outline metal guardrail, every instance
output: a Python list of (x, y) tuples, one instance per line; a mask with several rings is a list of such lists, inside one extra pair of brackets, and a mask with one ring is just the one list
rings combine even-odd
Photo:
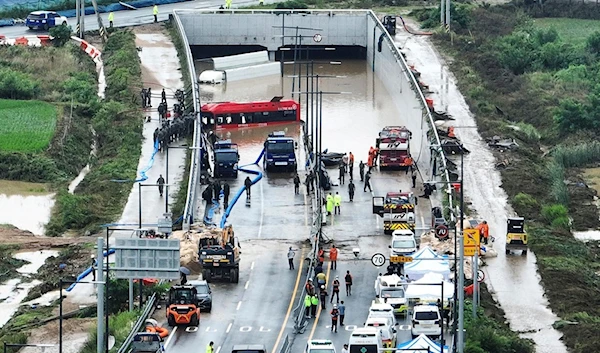
[(288, 335), (286, 335), (281, 347), (279, 351), (279, 353), (288, 353), (291, 349), (291, 343)]
[(138, 319), (135, 323), (131, 331), (121, 346), (116, 353), (122, 353), (127, 352), (129, 348), (134, 337), (136, 333), (140, 332), (140, 331), (154, 308), (154, 305), (157, 299), (156, 292), (148, 300), (144, 309), (142, 313)]

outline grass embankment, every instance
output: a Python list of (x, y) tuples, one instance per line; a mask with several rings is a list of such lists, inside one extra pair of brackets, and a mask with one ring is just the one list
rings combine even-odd
[[(515, 211), (527, 219), (531, 248), (536, 254), (539, 272), (551, 307), (563, 320), (578, 322), (573, 326), (560, 321), (556, 326), (563, 331), (565, 344), (575, 353), (597, 351), (600, 339), (596, 334), (600, 329), (600, 310), (593, 304), (600, 293), (600, 281), (596, 272), (599, 268), (596, 254), (570, 234), (571, 228), (580, 229), (600, 227), (597, 208), (592, 201), (596, 192), (583, 184), (578, 169), (600, 161), (599, 145), (595, 140), (600, 128), (600, 107), (597, 103), (600, 99), (600, 21), (595, 27), (599, 32), (588, 31), (592, 22), (577, 20), (533, 20), (528, 13), (540, 14), (534, 7), (521, 7), (509, 4), (495, 7), (460, 4), (452, 7), (455, 33), (451, 44), (448, 34), (440, 32), (433, 37), (437, 45), (453, 58), (452, 70), (458, 79), (459, 86), (476, 118), (480, 133), (484, 138), (498, 135), (516, 138), (520, 145), (519, 150), (498, 154), (510, 164), (501, 170), (503, 186)], [(417, 18), (434, 28), (439, 21), (439, 9), (417, 12)], [(594, 5), (569, 4), (573, 13), (599, 12)], [(553, 14), (555, 4), (544, 3), (544, 11)]]
[(47, 228), (48, 235), (58, 235), (69, 229), (80, 229), (97, 230), (100, 224), (112, 221), (121, 213), (136, 175), (138, 161), (141, 151), (142, 129), (142, 116), (140, 112), (139, 92), (141, 88), (141, 66), (136, 47), (134, 34), (127, 30), (118, 30), (111, 34), (103, 50), (103, 57), (107, 86), (105, 94), (105, 101), (99, 104), (90, 122), (96, 133), (97, 153), (90, 172), (78, 187), (75, 194), (70, 194), (64, 189), (59, 191), (53, 216)]
[[(54, 134), (56, 123), (57, 108), (50, 104), (37, 101), (21, 101), (0, 99), (0, 150), (22, 152), (39, 152), (48, 146)], [(32, 105), (36, 106), (35, 110), (31, 109)]]

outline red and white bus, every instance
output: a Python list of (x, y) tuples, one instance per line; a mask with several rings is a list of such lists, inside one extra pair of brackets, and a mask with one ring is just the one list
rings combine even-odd
[(201, 110), (203, 123), (212, 129), (227, 129), (262, 126), (300, 122), (300, 108), (299, 103), (293, 100), (282, 100), (282, 96), (277, 96), (269, 101), (262, 101), (242, 103), (232, 102), (222, 102), (208, 103), (202, 106)]

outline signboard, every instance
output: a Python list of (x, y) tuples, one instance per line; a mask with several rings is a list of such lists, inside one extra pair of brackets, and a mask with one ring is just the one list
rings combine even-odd
[(144, 278), (167, 279), (179, 279), (180, 259), (180, 241), (176, 239), (121, 238), (116, 238), (115, 243), (112, 247), (115, 251), (115, 267), (110, 269), (115, 273), (117, 278), (124, 279), (139, 279)]
[(386, 259), (384, 255), (380, 253), (377, 253), (372, 256), (371, 261), (374, 266), (379, 267), (383, 266), (385, 263)]
[(435, 229), (435, 233), (436, 237), (440, 239), (444, 239), (448, 237), (449, 233), (448, 227), (446, 225), (442, 224), (440, 225), (438, 225)]
[(477, 281), (479, 282), (483, 282), (485, 278), (485, 274), (482, 270), (478, 270), (477, 273)]
[(464, 243), (464, 256), (474, 256), (479, 246), (479, 230), (470, 228), (468, 229), (464, 229), (463, 234), (464, 240), (463, 245)]
[(160, 233), (167, 234), (171, 234), (172, 232), (172, 213), (164, 213), (162, 218), (158, 218), (158, 232)]
[(409, 256), (391, 256), (390, 258), (390, 262), (395, 263), (403, 263), (412, 262), (413, 260), (413, 258)]

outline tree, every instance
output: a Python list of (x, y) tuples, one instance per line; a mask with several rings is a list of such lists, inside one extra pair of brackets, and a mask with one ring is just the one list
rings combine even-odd
[(567, 133), (572, 132), (589, 127), (589, 125), (586, 116), (586, 110), (583, 104), (570, 98), (568, 98), (560, 102), (554, 117), (555, 121), (559, 126), (561, 133)]
[(72, 31), (71, 27), (63, 24), (64, 25), (57, 26), (50, 29), (49, 33), (53, 38), (52, 43), (57, 47), (61, 47), (65, 45), (70, 40)]
[(600, 31), (596, 31), (587, 38), (586, 45), (587, 49), (592, 53), (596, 55), (600, 55)]

